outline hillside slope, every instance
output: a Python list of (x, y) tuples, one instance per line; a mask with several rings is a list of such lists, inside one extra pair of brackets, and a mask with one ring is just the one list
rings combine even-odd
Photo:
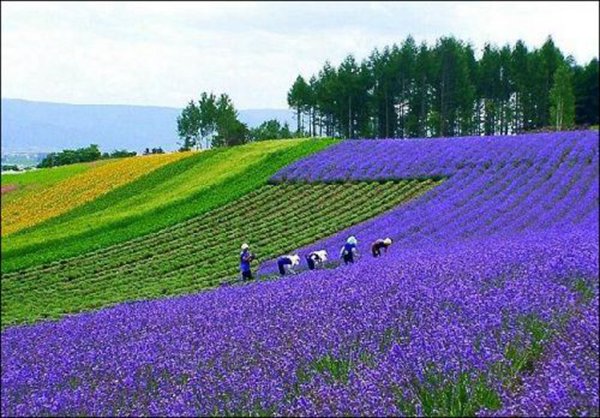
[[(149, 286), (149, 296), (195, 283), (199, 271), (213, 269), (208, 280), (218, 279), (224, 270), (218, 261), (237, 262), (237, 248), (226, 246), (243, 238), (269, 255), (279, 250), (326, 248), (335, 254), (350, 232), (358, 237), (361, 256), (355, 264), (305, 272), (286, 278), (224, 287), (192, 295), (136, 302), (24, 326), (9, 326), (2, 330), (2, 415), (173, 415), (398, 416), (431, 415), (454, 416), (524, 415), (541, 416), (598, 416), (600, 361), (598, 310), (599, 296), (599, 144), (597, 131), (509, 137), (420, 140), (345, 141), (290, 164), (273, 176), (262, 173), (262, 189), (255, 184), (237, 200), (221, 201), (197, 218), (96, 254), (78, 271), (69, 259), (3, 276), (2, 320), (8, 311), (16, 322), (57, 315), (64, 306), (38, 307), (54, 293), (64, 295), (67, 308), (91, 300), (89, 290), (124, 292), (134, 286)], [(382, 258), (372, 258), (368, 252), (371, 239), (388, 235), (396, 241)], [(402, 195), (441, 180), (439, 184), (407, 202)], [(268, 277), (272, 264), (267, 261), (261, 268)], [(38, 279), (46, 286), (36, 289)]]
[[(92, 309), (123, 301), (153, 298), (192, 292), (216, 286), (226, 278), (236, 279), (238, 275), (238, 252), (241, 242), (251, 242), (253, 251), (265, 258), (273, 257), (301, 244), (333, 234), (340, 229), (372, 217), (401, 203), (417, 197), (438, 183), (429, 180), (380, 183), (363, 182), (349, 185), (268, 185), (202, 215), (142, 237), (58, 262), (2, 275), (2, 325), (46, 318), (57, 318), (65, 314)], [(356, 210), (352, 211), (343, 210), (350, 205)]]
[[(506, 236), (555, 229), (568, 230), (581, 226), (598, 230), (599, 204), (599, 135), (597, 131), (572, 132), (501, 137), (481, 137), (416, 140), (345, 141), (325, 151), (286, 167), (273, 178), (273, 182), (332, 182), (373, 179), (390, 180), (401, 178), (429, 178), (444, 175), (448, 180), (418, 200), (382, 216), (348, 228), (329, 238), (299, 249), (305, 251), (323, 248), (335, 253), (348, 236), (353, 235), (359, 239), (359, 249), (366, 254), (374, 239), (390, 236), (400, 248), (408, 248), (497, 235)], [(263, 264), (260, 271), (267, 273), (274, 272), (274, 263)]]
[(295, 160), (333, 144), (331, 140), (300, 140), (263, 141), (238, 147), (205, 151), (166, 166), (106, 194), (61, 216), (11, 235), (2, 242), (2, 271), (6, 272), (82, 254), (149, 233), (199, 215), (235, 199), (263, 184), (279, 169)]

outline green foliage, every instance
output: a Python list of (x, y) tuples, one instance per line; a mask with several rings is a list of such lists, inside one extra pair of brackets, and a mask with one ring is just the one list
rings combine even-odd
[(2, 240), (2, 271), (5, 272), (77, 255), (149, 233), (203, 213), (237, 198), (263, 184), (280, 168), (302, 157), (332, 145), (332, 140), (310, 140), (267, 141), (238, 147), (206, 151), (165, 166), (102, 196), (63, 215), (14, 234), (7, 240)]
[(598, 123), (598, 59), (594, 59), (585, 67), (576, 65), (569, 57), (565, 58), (550, 36), (539, 49), (529, 50), (520, 39), (512, 46), (485, 45), (481, 58), (476, 59), (473, 46), (452, 37), (442, 37), (430, 46), (424, 43), (418, 46), (410, 35), (399, 45), (386, 46), (381, 50), (376, 49), (360, 63), (352, 55), (346, 56), (336, 68), (327, 61), (320, 71), (311, 77), (309, 83), (299, 74), (288, 92), (288, 105), (296, 111), (298, 135), (320, 136), (322, 132), (331, 137), (368, 138), (452, 136), (473, 135), (496, 135), (535, 130), (556, 124), (556, 117), (551, 118), (550, 108), (558, 99), (549, 93), (557, 76), (561, 77), (562, 68), (567, 68), (574, 73), (573, 79), (561, 81), (562, 90), (560, 102), (565, 101), (565, 106), (558, 109), (562, 119), (560, 126), (569, 127), (574, 121), (583, 126)]
[(133, 151), (128, 151), (124, 149), (122, 150), (116, 150), (111, 153), (103, 153), (101, 158), (103, 159), (120, 158), (132, 157), (137, 155), (137, 152)]
[(504, 348), (504, 357), (507, 361), (497, 363), (492, 367), (493, 373), (503, 381), (506, 387), (513, 389), (520, 383), (520, 375), (524, 372), (532, 372), (535, 366), (535, 362), (540, 358), (544, 349), (548, 343), (554, 332), (549, 322), (543, 320), (533, 314), (525, 314), (516, 319), (517, 327), (523, 331), (522, 334), (516, 336), (513, 340), (508, 342)]
[(10, 164), (2, 164), (2, 171), (22, 171), (19, 167), (18, 165)]
[[(572, 287), (581, 297), (583, 303), (587, 303), (593, 299), (595, 292), (593, 285), (589, 281), (584, 278), (578, 278), (573, 281)], [(596, 283), (596, 290), (597, 288), (597, 281)]]
[(199, 141), (201, 137), (200, 131), (201, 121), (201, 117), (199, 109), (192, 99), (182, 111), (181, 115), (177, 119), (177, 128), (179, 137), (183, 140), (183, 144), (181, 146), (180, 151), (189, 151), (195, 146), (200, 146)]
[(222, 94), (216, 102), (216, 127), (217, 133), (213, 140), (213, 145), (219, 147), (240, 145), (246, 143), (248, 139), (248, 130), (247, 126), (238, 120), (238, 114), (231, 100), (226, 94)]
[(192, 99), (177, 120), (178, 135), (184, 141), (180, 150), (189, 150), (194, 147), (207, 149), (211, 147), (218, 147), (240, 145), (248, 142), (248, 128), (238, 120), (238, 114), (231, 100), (227, 94), (221, 94), (218, 98), (212, 93), (203, 92), (197, 105)]
[(287, 101), (289, 106), (296, 109), (297, 121), (297, 127), (296, 134), (300, 135), (304, 130), (302, 123), (302, 114), (305, 110), (312, 94), (310, 86), (306, 82), (303, 77), (299, 75), (292, 86), (287, 95)]
[(84, 162), (90, 162), (102, 159), (120, 158), (131, 157), (137, 155), (136, 151), (116, 150), (111, 153), (101, 153), (97, 145), (93, 144), (88, 147), (75, 150), (66, 149), (58, 153), (50, 153), (38, 164), (37, 168), (46, 168), (67, 165)]
[[(491, 411), (501, 408), (501, 399), (498, 393), (488, 382), (489, 377), (480, 374), (463, 372), (454, 377), (448, 378), (432, 364), (425, 367), (422, 378), (414, 377), (409, 388), (396, 387), (396, 401), (401, 411), (408, 416), (418, 415), (429, 416), (474, 416), (483, 409)], [(552, 325), (533, 314), (525, 314), (515, 319), (515, 325), (519, 331), (516, 338), (506, 344), (504, 348), (504, 360), (495, 364), (491, 372), (503, 382), (503, 386), (513, 390), (519, 386), (523, 372), (531, 373), (553, 334)], [(510, 318), (506, 317), (499, 331), (504, 332), (504, 328), (509, 326)], [(556, 324), (567, 323), (568, 317), (557, 318)]]
[(600, 81), (599, 66), (599, 62), (597, 58), (593, 58), (585, 67), (577, 66), (573, 66), (573, 87), (576, 100), (575, 105), (575, 123), (579, 125), (595, 125), (597, 129), (600, 118), (599, 101), (600, 103), (600, 89), (599, 85)]
[(329, 354), (319, 358), (312, 363), (311, 366), (317, 373), (322, 373), (332, 380), (344, 383), (348, 383), (349, 374), (352, 364), (349, 359), (339, 358), (338, 358)]
[[(422, 379), (413, 378), (409, 389), (414, 397), (408, 401), (403, 394), (403, 388), (396, 388), (396, 401), (400, 410), (408, 416), (475, 416), (480, 409), (495, 410), (501, 408), (501, 400), (499, 395), (486, 381), (483, 376), (472, 376), (467, 373), (460, 373), (455, 379), (449, 379), (442, 373), (431, 367), (426, 370)], [(420, 407), (420, 412), (417, 411), (416, 402)]]
[(293, 136), (289, 129), (287, 122), (281, 125), (277, 119), (273, 119), (264, 122), (256, 128), (251, 128), (249, 134), (250, 140), (257, 141), (267, 140), (272, 139), (283, 139), (292, 138)]
[(507, 345), (505, 352), (506, 358), (510, 360), (510, 372), (514, 375), (525, 370), (533, 371), (533, 362), (540, 358), (544, 345), (549, 339), (551, 332), (548, 324), (534, 315), (530, 315), (525, 315), (519, 319), (521, 326), (529, 336), (530, 340), (528, 345), (517, 340)]
[(89, 162), (97, 160), (101, 158), (101, 153), (97, 145), (93, 144), (88, 147), (71, 150), (67, 149), (57, 153), (50, 153), (39, 163), (38, 168), (42, 168), (51, 167), (83, 162)]
[(551, 121), (556, 130), (563, 130), (572, 127), (574, 123), (575, 113), (575, 98), (573, 92), (571, 76), (570, 71), (566, 65), (561, 65), (554, 74), (554, 83), (550, 93), (551, 106), (550, 111)]
[[(219, 184), (217, 194), (204, 194), (199, 198), (190, 199), (191, 210), (186, 213), (204, 213), (188, 220), (147, 235), (75, 257), (3, 275), (2, 282), (2, 324), (37, 321), (42, 318), (56, 318), (68, 313), (93, 309), (122, 301), (160, 297), (191, 292), (219, 285), (223, 279), (238, 275), (240, 243), (247, 241), (261, 262), (304, 245), (374, 216), (401, 203), (418, 196), (437, 184), (430, 180), (413, 180), (381, 183), (321, 184), (292, 184), (266, 185), (256, 190), (256, 185), (266, 182), (266, 172), (247, 170), (244, 175)], [(157, 211), (150, 222), (157, 222), (172, 212)], [(91, 237), (101, 239), (111, 234), (111, 229)], [(252, 179), (240, 189), (235, 188), (248, 177)], [(350, 203), (355, 210), (351, 211), (344, 210)], [(301, 144), (311, 144), (315, 141), (306, 141)], [(211, 198), (214, 205), (206, 205)], [(47, 248), (61, 248), (53, 245)]]

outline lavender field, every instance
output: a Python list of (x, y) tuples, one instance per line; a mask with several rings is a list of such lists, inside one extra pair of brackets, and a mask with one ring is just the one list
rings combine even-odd
[[(271, 182), (306, 182), (387, 181), (415, 178), (445, 179), (437, 186), (416, 199), (298, 250), (301, 254), (322, 247), (335, 256), (349, 234), (357, 236), (360, 256), (354, 265), (338, 266), (274, 280), (267, 280), (180, 297), (127, 303), (50, 322), (8, 327), (2, 331), (2, 415), (188, 416), (225, 415), (327, 416), (368, 415), (595, 416), (599, 414), (599, 176), (599, 131), (585, 131), (506, 137), (344, 141), (282, 169)], [(372, 259), (368, 250), (373, 239), (390, 236), (395, 242), (383, 258)], [(262, 263), (259, 273), (268, 278), (275, 270), (273, 260)]]
[[(449, 242), (477, 238), (531, 233), (541, 231), (580, 228), (598, 231), (599, 167), (599, 139), (597, 130), (576, 132), (499, 137), (478, 137), (417, 140), (379, 140), (345, 141), (325, 151), (286, 167), (274, 176), (273, 182), (317, 181), (334, 182), (373, 179), (382, 181), (396, 179), (442, 177), (447, 178), (442, 184), (419, 199), (371, 220), (342, 231), (334, 236), (301, 249), (301, 252), (324, 248), (335, 255), (348, 235), (355, 235), (359, 241), (359, 249), (366, 253), (372, 241), (383, 236), (390, 236), (403, 248), (420, 246), (445, 245)], [(273, 263), (264, 263), (260, 270), (265, 274), (275, 271)]]

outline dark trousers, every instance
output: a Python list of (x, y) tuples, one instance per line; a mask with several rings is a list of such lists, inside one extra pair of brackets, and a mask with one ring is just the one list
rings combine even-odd
[(373, 257), (376, 257), (381, 256), (381, 250), (378, 248), (373, 247), (372, 249), (372, 253)]
[(345, 264), (352, 263), (354, 262), (353, 254), (352, 252), (348, 252), (343, 254), (343, 259)]
[(315, 268), (315, 263), (312, 257), (306, 257), (307, 262), (309, 270), (314, 270)]
[(253, 278), (252, 274), (250, 270), (246, 271), (242, 271), (242, 280), (244, 281), (249, 280), (253, 280)]
[(291, 263), (284, 259), (285, 260), (278, 260), (277, 264), (278, 266), (279, 272), (281, 276), (285, 275), (286, 272), (284, 266), (287, 265), (291, 265)]

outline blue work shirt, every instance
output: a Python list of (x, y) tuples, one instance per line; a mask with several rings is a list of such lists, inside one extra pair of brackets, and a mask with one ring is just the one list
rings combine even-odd
[(356, 245), (354, 244), (347, 243), (345, 244), (344, 245), (344, 251), (350, 253), (356, 248)]
[(245, 272), (250, 271), (250, 263), (251, 255), (248, 249), (244, 250), (240, 253), (240, 268), (242, 272)]

